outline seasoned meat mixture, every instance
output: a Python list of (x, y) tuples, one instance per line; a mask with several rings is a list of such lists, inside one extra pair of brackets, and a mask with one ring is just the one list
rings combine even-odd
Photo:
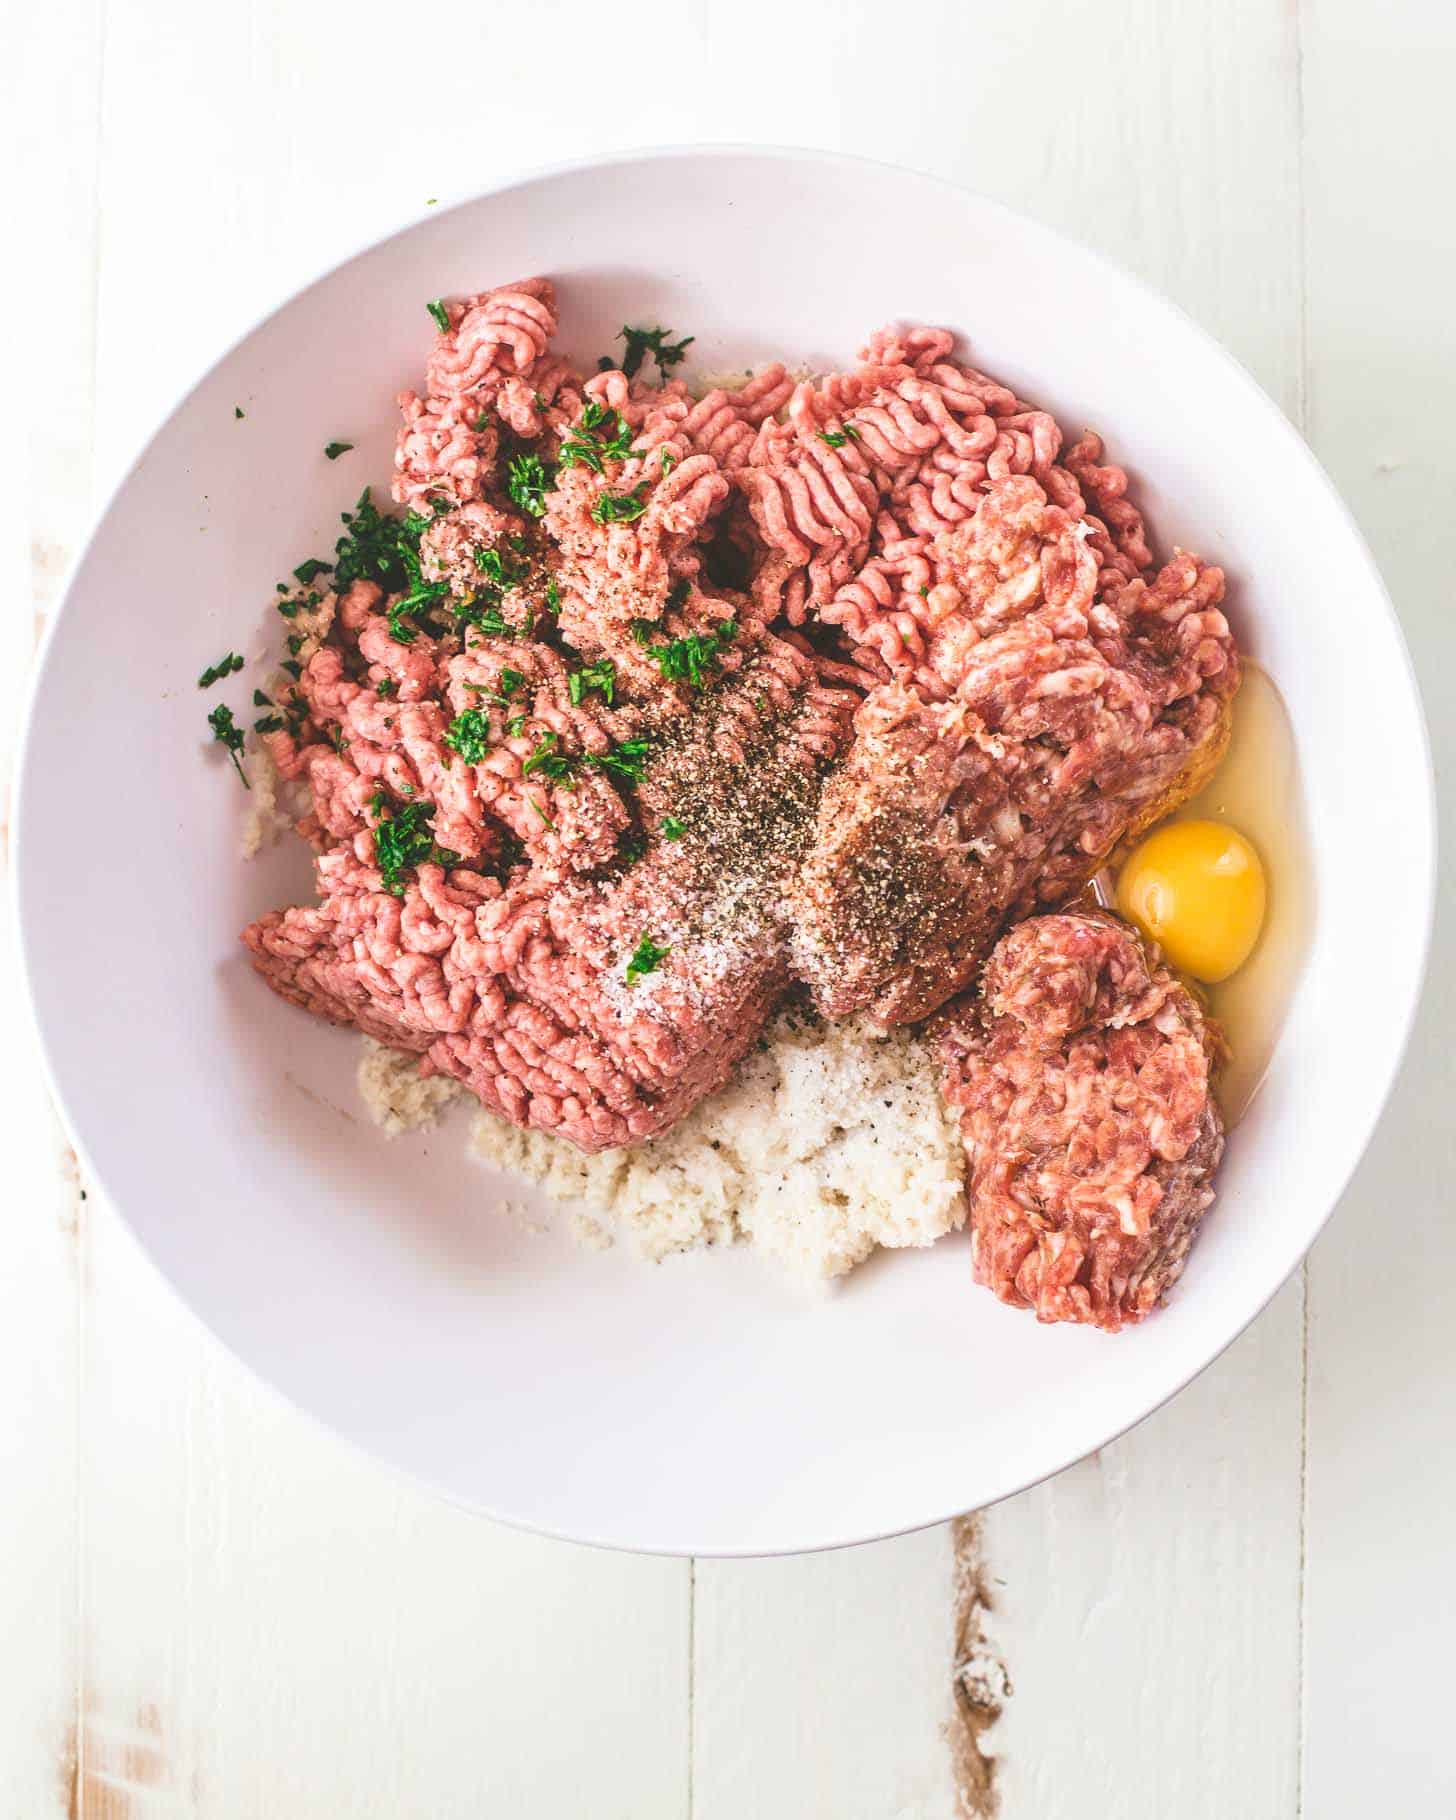
[[(852, 370), (797, 384), (773, 364), (741, 386), (696, 397), (673, 371), (686, 344), (634, 329), (622, 365), (584, 374), (550, 349), (558, 318), (551, 282), (538, 277), (442, 305), (422, 392), (402, 394), (392, 517), (362, 497), (331, 557), (301, 564), (277, 603), (287, 625), (286, 679), (259, 725), (282, 780), (309, 787), (319, 900), (265, 915), (243, 934), (260, 974), (284, 997), (460, 1079), (491, 1111), (596, 1151), (660, 1133), (721, 1084), (796, 976), (834, 1017), (865, 1007), (883, 1024), (921, 1018), (963, 988), (1008, 922), (1073, 896), (1111, 845), (1192, 788), (1218, 757), (1239, 672), (1215, 570), (1182, 553), (1158, 569), (1121, 474), (1091, 434), (1064, 451), (1056, 423), (960, 359), (943, 329), (882, 330)], [(1147, 1266), (1129, 1290), (1087, 1289), (1089, 1308), (1128, 1306), (1169, 1273)], [(1122, 1218), (1152, 1220), (1150, 1174)], [(1027, 1039), (1016, 1055), (1053, 1059)]]
[(953, 1005), (942, 1017), (937, 1044), (948, 1102), (959, 1111), (967, 1151), (969, 1212), (974, 1236), (976, 1278), (1009, 1305), (1032, 1309), (1042, 1321), (1080, 1321), (1112, 1331), (1145, 1318), (1179, 1277), (1197, 1226), (1214, 1198), (1211, 1180), (1223, 1150), (1223, 1127), (1210, 1087), (1216, 1039), (1195, 999), (1145, 948), (1131, 927), (1102, 912), (1063, 912), (1024, 920), (998, 943), (985, 967), (978, 994)]

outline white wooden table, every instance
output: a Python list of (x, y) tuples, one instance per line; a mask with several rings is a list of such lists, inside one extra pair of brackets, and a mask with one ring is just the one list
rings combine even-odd
[[(281, 1407), (212, 1344), (78, 1180), (21, 1027), (7, 948), (0, 1252), (0, 1820), (312, 1820), (567, 1820), (885, 1820), (999, 1813), (1007, 1820), (1254, 1820), (1456, 1813), (1450, 1729), (1451, 1502), (1456, 1493), (1456, 1248), (1451, 1041), (1456, 985), (1449, 863), (1435, 960), (1407, 1071), (1369, 1157), (1305, 1269), (1215, 1368), (1143, 1428), (1054, 1482), (957, 1526), (834, 1556), (735, 1565), (611, 1557), (502, 1530), (431, 1501)], [(1455, 761), (1456, 208), (1456, 14), (1443, 0), (1103, 0), (1103, 4), (750, 0), (621, 9), (568, 0), (426, 8), (299, 0), (65, 0), (9, 9), (0, 144), (12, 205), (4, 301), (10, 430), (3, 443), (0, 710), (7, 750), (36, 636), (92, 509), (172, 395), (271, 300), (427, 198), (466, 194), (503, 169), (623, 143), (767, 139), (851, 149), (962, 178), (1091, 241), (1168, 291), (1239, 354), (1314, 442), (1371, 538), (1401, 611), (1428, 701), (1439, 765)]]

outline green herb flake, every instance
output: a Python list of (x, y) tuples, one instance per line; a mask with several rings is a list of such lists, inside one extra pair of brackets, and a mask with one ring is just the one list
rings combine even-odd
[(259, 707), (271, 707), (273, 704), (270, 697), (260, 689), (255, 688), (252, 697), (253, 705)]
[(209, 712), (207, 719), (214, 740), (225, 747), (244, 787), (250, 788), (240, 760), (245, 738), (243, 730), (237, 726), (231, 709), (223, 703)]
[(620, 369), (629, 377), (637, 373), (649, 352), (655, 360), (661, 375), (665, 377), (670, 368), (681, 363), (695, 337), (689, 336), (674, 344), (667, 340), (673, 331), (661, 327), (645, 328), (624, 326), (619, 337), (625, 341), (625, 350)]
[(302, 665), (295, 660), (290, 659), (282, 661), (281, 668), (296, 680), (301, 677)]
[(244, 666), (244, 659), (238, 654), (230, 651), (216, 663), (208, 666), (198, 677), (198, 689), (207, 689), (217, 682), (241, 670)]
[(628, 493), (620, 494), (605, 492), (598, 497), (591, 508), (590, 515), (594, 522), (601, 524), (632, 522), (641, 517), (647, 508), (644, 496), (646, 482)]
[(547, 813), (533, 797), (527, 794), (526, 799), (529, 806), (548, 829), (555, 830), (555, 824)]
[(254, 732), (262, 734), (276, 732), (282, 730), (285, 724), (283, 718), (275, 712), (258, 718), (252, 723)]
[(662, 476), (666, 478), (671, 473), (672, 469), (677, 463), (678, 458), (669, 447), (664, 446), (660, 451), (660, 461)]
[(338, 441), (331, 441), (325, 446), (324, 453), (327, 459), (332, 462), (338, 459), (341, 455), (354, 449), (355, 445), (350, 442)]
[(559, 750), (559, 736), (554, 732), (549, 731), (538, 736), (535, 746), (522, 765), (522, 777), (538, 772), (565, 788), (575, 788), (571, 775), (577, 761), (572, 756)]
[(236, 420), (244, 420), (245, 414), (241, 407), (235, 405), (234, 410), (234, 416)]
[(569, 696), (572, 705), (580, 705), (585, 693), (594, 689), (600, 692), (607, 706), (614, 705), (616, 670), (615, 663), (610, 659), (602, 659), (571, 674), (568, 679)]
[(442, 333), (449, 331), (450, 325), (448, 312), (442, 300), (437, 298), (429, 302), (426, 307), (430, 315)]
[(499, 673), (499, 686), (502, 699), (507, 700), (523, 688), (527, 680), (524, 674), (509, 666), (504, 666)]
[(545, 610), (553, 614), (558, 613), (560, 608), (560, 592), (557, 580), (553, 577), (548, 581), (545, 593)]
[(474, 765), (483, 761), (491, 743), (489, 714), (475, 707), (464, 711), (454, 719), (443, 735), (444, 742), (462, 757), (466, 763)]
[(506, 464), (507, 492), (514, 503), (529, 516), (539, 518), (544, 517), (546, 509), (545, 495), (553, 482), (539, 454), (528, 452), (512, 456)]
[(630, 452), (633, 433), (626, 421), (613, 410), (589, 399), (584, 403), (581, 416), (562, 442), (558, 456), (559, 470), (582, 465), (600, 475), (604, 473), (606, 460), (623, 460)]
[(497, 548), (481, 548), (474, 553), (474, 566), (492, 583), (503, 590), (508, 590), (518, 585), (524, 578), (524, 571), (511, 569)]
[(732, 619), (720, 622), (712, 634), (692, 634), (663, 645), (648, 645), (648, 653), (657, 663), (663, 679), (672, 682), (685, 682), (694, 689), (701, 690), (720, 661), (722, 648), (737, 635), (737, 625)]
[(639, 738), (623, 742), (604, 753), (584, 755), (581, 762), (584, 766), (606, 772), (634, 785), (639, 785), (644, 781), (645, 764), (651, 750), (651, 743), (647, 739)]
[(387, 675), (380, 679), (376, 686), (376, 694), (380, 697), (394, 697), (397, 693), (398, 685), (395, 678)]
[(650, 936), (644, 932), (627, 964), (625, 979), (628, 986), (634, 985), (638, 979), (657, 971), (661, 963), (671, 952), (670, 947), (659, 947)]
[(427, 862), (447, 866), (460, 864), (460, 855), (435, 843), (431, 824), (434, 816), (434, 804), (414, 800), (393, 811), (382, 790), (376, 790), (369, 804), (376, 817), (374, 830), (375, 860), (382, 876), (385, 890), (398, 897), (405, 896), (404, 874)]
[(675, 816), (667, 813), (660, 822), (660, 830), (665, 839), (675, 841), (681, 838), (686, 832), (686, 824)]
[(306, 587), (316, 579), (319, 574), (329, 571), (334, 566), (322, 559), (309, 558), (295, 568), (292, 572), (299, 583)]
[(843, 447), (847, 440), (847, 436), (841, 431), (823, 430), (818, 433), (819, 438), (829, 446), (836, 449)]
[(507, 732), (510, 737), (515, 738), (523, 737), (526, 717), (523, 713), (513, 717), (507, 724)]

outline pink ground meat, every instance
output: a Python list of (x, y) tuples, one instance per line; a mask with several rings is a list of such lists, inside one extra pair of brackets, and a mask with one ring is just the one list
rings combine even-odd
[(1146, 1317), (1181, 1274), (1191, 1241), (1214, 1196), (1211, 1180), (1223, 1148), (1223, 1127), (1210, 1087), (1216, 1039), (1195, 999), (1120, 920), (1098, 912), (1063, 912), (1022, 921), (998, 943), (985, 967), (979, 991), (942, 1015), (937, 1044), (947, 1100), (959, 1112), (966, 1148), (976, 1279), (1010, 1305), (1034, 1310), (1039, 1320), (1089, 1323), (1112, 1332)]
[[(1091, 434), (1065, 450), (1056, 422), (961, 360), (943, 329), (881, 330), (851, 370), (796, 384), (779, 365), (697, 399), (677, 378), (578, 370), (551, 349), (557, 315), (551, 282), (535, 277), (449, 303), (418, 393), (403, 393), (393, 492), (412, 517), (381, 530), (361, 504), (332, 587), (317, 579), (282, 600), (297, 677), (268, 741), (282, 775), (311, 785), (313, 808), (299, 828), (317, 851), (318, 902), (265, 915), (243, 934), (260, 974), (285, 998), (457, 1076), (494, 1111), (596, 1150), (660, 1132), (722, 1081), (796, 978), (831, 1016), (867, 1006), (885, 1023), (921, 1017), (964, 988), (1007, 923), (1070, 897), (1116, 840), (1193, 786), (1219, 754), (1239, 673), (1216, 570), (1181, 552), (1157, 569), (1123, 475)], [(1093, 1311), (1128, 1310), (1169, 1275), (1163, 1262), (1064, 1285)], [(1170, 1186), (1142, 1169), (1126, 1218), (1160, 1229), (1147, 1184)], [(1030, 1071), (1054, 1051), (1026, 1040), (1016, 1052)], [(1026, 1283), (1032, 1247), (1004, 1280)]]

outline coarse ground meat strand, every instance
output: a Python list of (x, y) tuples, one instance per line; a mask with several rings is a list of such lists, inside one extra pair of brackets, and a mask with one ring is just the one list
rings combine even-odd
[(999, 942), (986, 965), (979, 994), (960, 1000), (938, 1019), (937, 1049), (946, 1099), (959, 1113), (967, 1152), (969, 1214), (975, 1241), (975, 1278), (1012, 1306), (1033, 1309), (1039, 1320), (1087, 1323), (1112, 1332), (1146, 1317), (1181, 1274), (1192, 1239), (1215, 1194), (1211, 1182), (1223, 1149), (1223, 1126), (1210, 1086), (1218, 1039), (1195, 999), (1118, 918), (1099, 912), (1063, 912), (1024, 920)]

